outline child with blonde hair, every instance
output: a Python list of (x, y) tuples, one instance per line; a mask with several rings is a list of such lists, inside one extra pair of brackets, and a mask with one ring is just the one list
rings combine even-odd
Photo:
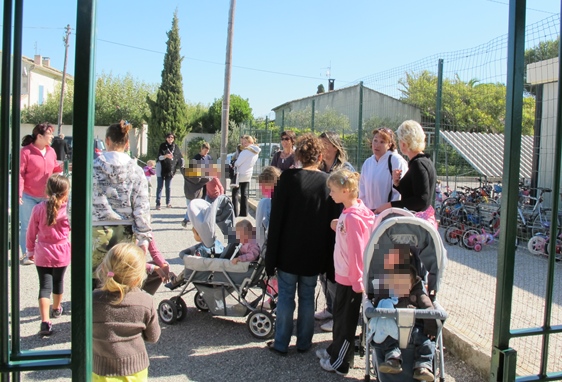
[(101, 287), (93, 292), (93, 376), (92, 381), (147, 381), (149, 361), (144, 341), (154, 343), (159, 339), (161, 330), (158, 321), (157, 313), (151, 296), (143, 292), (140, 288), (146, 277), (146, 267), (145, 254), (141, 248), (131, 243), (120, 243), (111, 248), (95, 272), (100, 281)]
[(359, 315), (363, 289), (363, 252), (369, 241), (375, 218), (373, 212), (358, 198), (360, 174), (344, 169), (340, 169), (330, 175), (327, 181), (331, 196), (335, 203), (342, 203), (344, 208), (338, 220), (334, 220), (332, 226), (336, 233), (336, 241), (334, 249), (334, 260), (336, 289), (335, 300), (333, 304), (334, 325), (332, 342), (327, 349), (318, 349), (316, 353), (324, 370), (342, 375), (347, 374), (354, 355), (354, 339)]
[(71, 254), (70, 243), (68, 239), (70, 227), (66, 206), (70, 190), (70, 181), (62, 175), (56, 174), (47, 179), (46, 194), (48, 199), (35, 206), (32, 211), (26, 235), (27, 256), (34, 257), (39, 279), (40, 288), (39, 295), (39, 306), (41, 321), (39, 335), (47, 336), (52, 334), (52, 325), (49, 319), (49, 313), (51, 294), (53, 294), (53, 302), (51, 314), (51, 318), (59, 318), (63, 311), (61, 304), (64, 288), (64, 276), (66, 269), (70, 262)]

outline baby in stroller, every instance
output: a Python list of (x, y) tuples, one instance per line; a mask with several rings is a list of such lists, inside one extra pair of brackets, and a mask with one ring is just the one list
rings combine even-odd
[[(374, 306), (387, 309), (407, 308), (428, 309), (434, 309), (433, 304), (427, 295), (421, 278), (418, 274), (424, 271), (415, 266), (422, 268), (419, 259), (416, 248), (398, 244), (397, 248), (391, 249), (385, 254), (384, 264), (385, 274), (383, 278), (383, 287), (385, 292), (374, 298)], [(435, 320), (417, 320), (411, 334), (414, 347), (414, 379), (424, 381), (434, 381), (434, 376), (432, 372), (432, 365), (435, 348), (434, 342), (437, 332), (437, 326)], [(398, 374), (402, 372), (402, 358), (398, 340), (398, 327), (393, 319), (381, 317), (369, 322), (370, 330), (374, 331), (373, 341), (380, 345), (383, 352), (385, 361), (378, 366), (381, 373)], [(389, 296), (384, 299), (383, 295)]]
[(447, 315), (436, 299), (447, 260), (446, 252), (438, 232), (433, 225), (403, 210), (390, 209), (377, 216), (374, 230), (364, 254), (364, 286), (366, 294), (363, 302), (365, 361), (365, 381), (370, 380), (371, 362), (378, 382), (394, 382), (410, 380), (433, 381), (437, 375), (442, 379), (444, 372), (442, 337), (442, 327)]

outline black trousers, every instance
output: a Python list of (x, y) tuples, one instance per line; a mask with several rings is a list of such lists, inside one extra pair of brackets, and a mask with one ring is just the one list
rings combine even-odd
[(351, 286), (345, 286), (338, 283), (336, 291), (335, 300), (333, 303), (333, 338), (332, 342), (326, 350), (330, 356), (330, 362), (333, 368), (337, 369), (342, 366), (348, 367), (354, 356), (355, 346), (355, 334), (359, 317), (362, 295), (363, 294), (354, 292)]
[(248, 195), (249, 189), (249, 182), (240, 182), (238, 188), (232, 188), (232, 199), (234, 210), (235, 216), (247, 216)]

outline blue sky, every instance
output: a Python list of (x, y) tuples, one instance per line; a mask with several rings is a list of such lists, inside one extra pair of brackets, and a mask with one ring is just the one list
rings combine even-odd
[[(272, 108), (288, 101), (315, 94), (317, 86), (322, 82), (326, 88), (328, 67), (338, 89), (360, 78), (419, 60), (430, 55), (475, 47), (507, 33), (508, 21), (508, 0), (429, 0), (423, 1), (351, 0), (290, 0), (278, 1), (256, 0), (237, 0), (234, 28), (231, 93), (248, 99), (256, 117), (273, 117)], [(96, 73), (128, 74), (145, 82), (159, 84), (167, 38), (166, 33), (170, 28), (174, 10), (178, 11), (183, 60), (182, 69), (185, 98), (187, 102), (209, 104), (222, 96), (224, 85), (224, 69), (229, 0), (170, 1), (166, 0), (99, 0), (97, 6)], [(23, 54), (29, 57), (38, 54), (50, 57), (52, 67), (62, 70), (64, 58), (63, 34), (65, 25), (76, 27), (76, 1), (63, 0), (50, 2), (25, 0)], [(552, 0), (527, 0), (527, 24), (535, 23), (560, 12), (560, 2)], [(74, 30), (70, 40), (68, 73), (74, 74)]]

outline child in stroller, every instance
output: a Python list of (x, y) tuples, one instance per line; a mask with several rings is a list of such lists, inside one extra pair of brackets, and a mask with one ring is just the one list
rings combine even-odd
[(251, 222), (247, 219), (243, 219), (238, 221), (235, 226), (236, 236), (239, 241), (241, 245), (238, 256), (231, 259), (232, 264), (236, 265), (240, 262), (247, 262), (256, 261), (259, 256), (260, 252), (260, 248), (256, 241), (254, 228)]
[[(262, 257), (258, 256), (257, 261), (241, 261), (234, 264), (230, 261), (235, 258), (239, 251), (240, 243), (232, 242), (225, 248), (215, 236), (215, 224), (220, 227), (223, 222), (219, 217), (232, 215), (220, 213), (219, 205), (225, 196), (221, 196), (211, 204), (201, 199), (191, 201), (188, 208), (189, 218), (193, 225), (194, 237), (202, 242), (179, 253), (184, 262), (184, 271), (172, 283), (165, 285), (171, 289), (182, 287), (179, 295), (169, 300), (164, 300), (159, 304), (158, 312), (161, 320), (165, 323), (170, 324), (184, 319), (187, 314), (187, 306), (181, 297), (193, 290), (197, 290), (194, 300), (195, 306), (202, 311), (208, 311), (215, 315), (221, 316), (242, 317), (248, 316), (247, 324), (251, 334), (258, 338), (268, 338), (273, 335), (274, 319), (271, 313), (262, 309), (263, 301), (267, 295), (265, 279), (265, 263)], [(222, 233), (232, 236), (229, 232), (232, 228), (231, 219), (229, 226)]]
[[(412, 381), (415, 373), (418, 380), (434, 380), (432, 376), (414, 370), (427, 365), (422, 362), (416, 363), (416, 353), (421, 347), (416, 345), (416, 333), (420, 331), (422, 319), (424, 327), (419, 339), (424, 341), (435, 334), (435, 343), (431, 342), (431, 353), (434, 358), (428, 362), (433, 366), (429, 370), (443, 381), (444, 371), (442, 336), (442, 327), (447, 315), (436, 299), (447, 260), (446, 252), (438, 232), (433, 225), (422, 219), (414, 217), (410, 212), (398, 209), (389, 209), (377, 216), (373, 233), (364, 254), (364, 281), (365, 295), (363, 303), (363, 315), (366, 327), (363, 327), (365, 352), (365, 380), (369, 382), (371, 375), (371, 362), (378, 381), (383, 382)], [(435, 309), (405, 309), (400, 306), (379, 304), (380, 300), (391, 297), (389, 291), (389, 283), (397, 287), (401, 278), (405, 296), (409, 294), (410, 290), (421, 287), (417, 278), (413, 289), (410, 279), (410, 269), (403, 257), (411, 259), (413, 267), (422, 280), (427, 296)], [(402, 360), (399, 368), (391, 368), (395, 375), (384, 371), (389, 371), (387, 361), (394, 357), (386, 357), (387, 351), (381, 344), (391, 331), (398, 343)], [(378, 326), (382, 326), (386, 319), (388, 326), (386, 332), (381, 330), (376, 333), (374, 329)], [(396, 266), (402, 270), (398, 276), (388, 276)], [(394, 250), (402, 251), (402, 256), (388, 256)], [(431, 325), (436, 326), (436, 330), (431, 329)]]
[[(392, 309), (405, 308), (434, 309), (433, 304), (425, 292), (422, 280), (413, 264), (420, 264), (420, 262), (411, 260), (418, 254), (414, 246), (411, 251), (407, 245), (399, 245), (399, 248), (391, 249), (385, 254), (384, 267), (386, 272), (383, 278), (383, 287), (385, 292), (379, 294), (375, 299), (373, 305), (379, 308)], [(434, 381), (432, 370), (433, 355), (435, 350), (433, 341), (437, 333), (437, 326), (434, 320), (417, 320), (411, 334), (414, 347), (414, 379), (424, 381)], [(381, 345), (385, 360), (379, 367), (380, 373), (398, 374), (402, 372), (402, 358), (398, 340), (398, 328), (394, 320), (388, 318), (380, 317), (369, 322), (369, 329), (374, 332), (373, 342)], [(389, 297), (382, 298), (383, 294)]]

